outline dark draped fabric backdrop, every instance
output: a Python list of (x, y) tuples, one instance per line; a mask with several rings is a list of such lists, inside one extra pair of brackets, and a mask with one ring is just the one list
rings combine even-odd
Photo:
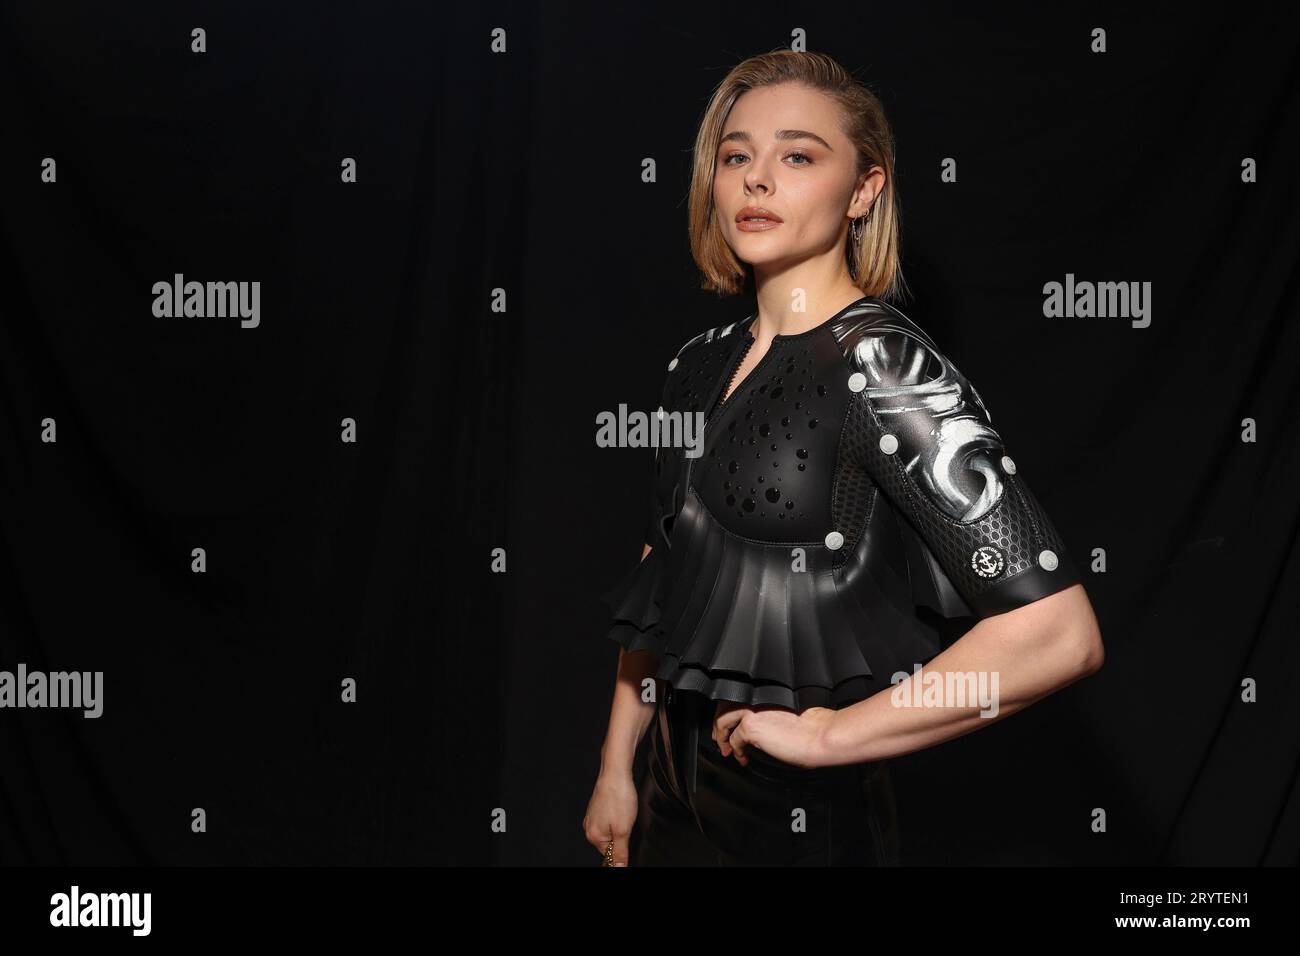
[[(1135, 13), (1092, 3), (1013, 17), (937, 6), (563, 4), (4, 4), (0, 12), (3, 319), (0, 338), (0, 670), (103, 672), (102, 717), (64, 708), (0, 708), (0, 860), (22, 864), (430, 863), (596, 865), (580, 827), (598, 765), (618, 654), (599, 597), (639, 559), (652, 452), (596, 446), (598, 413), (655, 408), (668, 361), (691, 335), (749, 314), (754, 298), (700, 292), (685, 233), (694, 130), (713, 87), (743, 57), (798, 42), (833, 55), (878, 91), (896, 130), (907, 299), (897, 302), (971, 379), (1084, 572), (1108, 651), (1103, 671), (990, 728), (894, 761), (905, 863), (1296, 863), (1300, 851), (1298, 605), (1300, 90), (1297, 18), (1284, 3)], [(1045, 283), (1150, 283), (1150, 319), (1044, 315)], [(258, 324), (232, 316), (156, 316), (154, 283), (258, 282)]]

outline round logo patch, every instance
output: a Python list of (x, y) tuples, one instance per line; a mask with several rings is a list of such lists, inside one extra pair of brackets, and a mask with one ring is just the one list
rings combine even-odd
[(1003, 555), (999, 549), (991, 545), (984, 545), (972, 552), (971, 559), (971, 566), (973, 571), (982, 578), (994, 578), (1002, 572), (1005, 564)]

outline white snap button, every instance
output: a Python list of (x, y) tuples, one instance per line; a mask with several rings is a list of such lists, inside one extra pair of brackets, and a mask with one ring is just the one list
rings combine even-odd
[(1016, 467), (1014, 461), (1008, 456), (1002, 456), (1001, 463), (1004, 471), (1009, 474), (1016, 474)]
[(879, 448), (886, 454), (894, 454), (898, 448), (898, 439), (892, 434), (886, 433), (879, 439)]
[(670, 372), (676, 367), (678, 363), (678, 359), (675, 357), (669, 362), (667, 367)]
[(859, 372), (855, 372), (848, 378), (848, 386), (850, 390), (856, 393), (861, 391), (866, 387), (867, 379), (863, 373)]
[(837, 550), (842, 547), (844, 540), (842, 533), (835, 531), (830, 531), (825, 538), (825, 546), (831, 550)]
[(1038, 555), (1038, 561), (1041, 567), (1048, 571), (1055, 570), (1058, 566), (1058, 557), (1051, 549), (1045, 549)]

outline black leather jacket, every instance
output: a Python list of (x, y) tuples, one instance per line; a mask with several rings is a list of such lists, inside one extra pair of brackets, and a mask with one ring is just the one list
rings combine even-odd
[(653, 551), (605, 597), (615, 612), (608, 635), (631, 650), (652, 649), (660, 658), (657, 676), (676, 689), (757, 705), (840, 707), (872, 695), (940, 650), (941, 618), (982, 618), (1027, 604), (1081, 580), (1055, 528), (1017, 470), (975, 389), (923, 331), (890, 304), (865, 296), (809, 331), (774, 337), (767, 353), (724, 402), (719, 401), (753, 340), (748, 330), (756, 316), (696, 335), (670, 361), (662, 398), (664, 412), (704, 413), (703, 454), (692, 458), (682, 446), (657, 449), (647, 539)]

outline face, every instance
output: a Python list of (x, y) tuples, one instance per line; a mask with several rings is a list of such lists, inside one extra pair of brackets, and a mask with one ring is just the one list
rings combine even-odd
[[(750, 90), (738, 97), (727, 118), (715, 161), (714, 202), (718, 227), (737, 256), (757, 268), (789, 265), (840, 246), (851, 219), (865, 214), (883, 185), (883, 172), (878, 166), (859, 177), (856, 151), (842, 131), (839, 106), (825, 94), (793, 83)], [(744, 215), (768, 216), (764, 221), (737, 221)], [(761, 207), (767, 214), (748, 208)]]

